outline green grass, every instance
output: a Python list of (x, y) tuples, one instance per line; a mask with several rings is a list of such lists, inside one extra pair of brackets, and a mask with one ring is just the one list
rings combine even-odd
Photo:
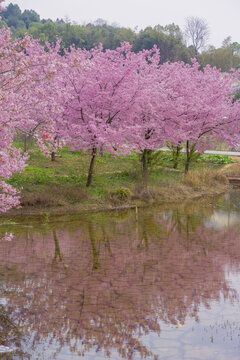
[(28, 165), (22, 173), (14, 174), (8, 182), (15, 187), (22, 191), (22, 203), (27, 206), (45, 206), (64, 205), (78, 203), (92, 203), (96, 200), (102, 202), (108, 194), (110, 190), (121, 186), (133, 188), (136, 178), (136, 168), (140, 168), (137, 154), (135, 154), (124, 157), (115, 157), (110, 154), (105, 154), (101, 158), (99, 155), (96, 159), (93, 178), (91, 187), (87, 188), (85, 187), (90, 159), (90, 155), (79, 151), (71, 151), (67, 148), (62, 149), (60, 153), (60, 157), (57, 157), (55, 163), (43, 156), (37, 147), (33, 146), (28, 150), (29, 156)]
[[(14, 175), (8, 182), (21, 191), (21, 201), (23, 206), (30, 207), (44, 207), (65, 206), (75, 204), (89, 205), (90, 204), (104, 204), (112, 199), (110, 194), (121, 193), (126, 188), (133, 194), (138, 195), (142, 191), (143, 183), (141, 168), (140, 155), (134, 153), (123, 157), (119, 156), (115, 157), (109, 153), (102, 156), (97, 156), (93, 176), (92, 185), (86, 189), (86, 184), (88, 169), (90, 161), (90, 155), (81, 151), (70, 151), (67, 147), (62, 149), (59, 156), (54, 163), (48, 158), (44, 157), (36, 146), (32, 145), (29, 150), (29, 156), (28, 165), (22, 173)], [(183, 175), (181, 171), (169, 171), (168, 168), (172, 167), (173, 163), (171, 153), (161, 153), (151, 162), (149, 169), (149, 173), (147, 182), (150, 187), (159, 188), (166, 188), (182, 182)], [(200, 156), (198, 160), (192, 164), (192, 168), (198, 170), (215, 169), (220, 167), (229, 160), (224, 158), (224, 162), (218, 157), (212, 157)], [(179, 169), (183, 171), (184, 165), (183, 154), (181, 154)], [(18, 143), (19, 148), (21, 144)]]

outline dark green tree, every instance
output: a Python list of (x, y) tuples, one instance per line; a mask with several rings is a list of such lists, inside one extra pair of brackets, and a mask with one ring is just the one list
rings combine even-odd
[(40, 16), (33, 10), (24, 10), (23, 14), (22, 12), (21, 18), (24, 22), (27, 29), (28, 29), (30, 24), (34, 22), (40, 22)]
[(21, 18), (22, 14), (20, 7), (18, 5), (10, 3), (7, 7), (2, 13), (1, 15), (3, 20), (5, 20), (5, 21), (9, 27), (20, 28), (25, 28), (25, 24), (22, 20)]

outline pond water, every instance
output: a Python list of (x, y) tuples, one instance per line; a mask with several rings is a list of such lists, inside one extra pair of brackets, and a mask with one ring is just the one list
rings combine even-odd
[[(77, 216), (40, 219), (1, 219), (0, 230), (3, 234), (7, 231), (13, 232), (15, 238), (10, 242), (0, 241), (0, 353), (0, 359), (62, 360), (79, 359), (121, 359), (212, 360), (239, 359), (240, 345), (240, 192), (233, 192), (219, 198), (185, 203), (168, 207), (139, 209), (137, 219), (135, 211), (101, 213)], [(14, 351), (3, 354), (5, 346)]]

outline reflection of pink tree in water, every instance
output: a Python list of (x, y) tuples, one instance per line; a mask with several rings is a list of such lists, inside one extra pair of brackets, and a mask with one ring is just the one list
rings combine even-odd
[[(226, 231), (216, 232), (205, 228), (193, 217), (182, 217), (174, 212), (167, 217), (160, 214), (147, 213), (141, 216), (138, 228), (132, 218), (119, 222), (109, 222), (109, 218), (95, 221), (85, 219), (67, 228), (66, 224), (61, 228), (50, 230), (40, 236), (35, 233), (29, 235), (25, 246), (26, 233), (13, 244), (1, 248), (1, 263), (17, 264), (19, 276), (6, 277), (8, 307), (15, 309), (12, 315), (13, 319), (34, 335), (33, 346), (37, 348), (39, 343), (48, 341), (57, 343), (59, 352), (66, 343), (73, 352), (85, 353), (93, 348), (108, 355), (115, 348), (123, 358), (132, 359), (137, 352), (141, 358), (154, 356), (141, 340), (141, 336), (150, 332), (160, 333), (159, 320), (173, 324), (184, 323), (187, 316), (193, 316), (197, 321), (200, 304), (210, 308), (212, 300), (218, 301), (221, 295), (232, 300), (237, 297), (226, 281), (224, 269), (226, 264), (239, 264), (239, 246), (231, 228), (231, 241)], [(179, 218), (182, 223), (182, 234), (179, 233)], [(25, 279), (21, 280), (21, 274), (25, 274)]]

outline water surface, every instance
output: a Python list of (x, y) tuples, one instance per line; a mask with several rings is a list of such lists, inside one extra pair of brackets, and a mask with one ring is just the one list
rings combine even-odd
[[(47, 217), (45, 222), (29, 219), (2, 220), (0, 232), (12, 231), (16, 238), (11, 242), (0, 242), (0, 344), (16, 350), (11, 359), (49, 360), (91, 359), (151, 359), (182, 360), (239, 359), (240, 345), (240, 192), (233, 192), (221, 198), (188, 203), (167, 208), (151, 208), (139, 210), (137, 220), (135, 211), (104, 213), (52, 219)], [(0, 355), (0, 359), (10, 359), (10, 355)]]

